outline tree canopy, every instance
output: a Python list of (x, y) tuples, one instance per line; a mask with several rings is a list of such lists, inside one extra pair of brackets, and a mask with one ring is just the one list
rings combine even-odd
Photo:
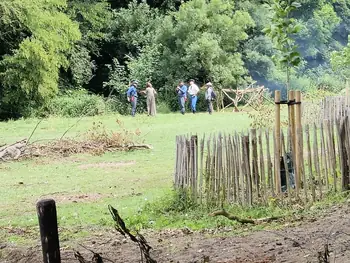
[[(172, 105), (174, 85), (180, 80), (196, 79), (200, 84), (210, 79), (217, 88), (244, 86), (254, 80), (272, 89), (285, 89), (286, 77), (282, 68), (273, 58), (286, 56), (286, 47), (291, 48), (288, 59), (288, 65), (292, 65), (290, 87), (306, 90), (320, 87), (338, 92), (349, 75), (350, 55), (348, 41), (350, 26), (350, 0), (301, 0), (296, 3), (301, 8), (288, 10), (289, 24), (278, 17), (284, 5), (292, 5), (290, 0), (269, 0), (270, 9), (263, 0), (192, 0), (188, 1), (172, 0), (163, 1), (155, 0), (140, 1), (134, 0), (115, 1), (105, 0), (1, 0), (0, 5), (0, 118), (9, 118), (20, 114), (26, 116), (46, 107), (51, 100), (69, 90), (83, 89), (104, 96), (114, 96), (119, 105), (126, 103), (124, 92), (131, 79), (136, 79), (143, 85), (150, 79), (164, 103)], [(278, 49), (276, 40), (284, 38)]]

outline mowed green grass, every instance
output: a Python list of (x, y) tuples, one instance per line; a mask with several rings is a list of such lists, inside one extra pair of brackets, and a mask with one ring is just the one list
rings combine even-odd
[[(123, 218), (134, 214), (149, 201), (168, 193), (172, 185), (175, 157), (175, 135), (193, 133), (200, 135), (216, 132), (229, 132), (246, 130), (249, 126), (249, 120), (246, 113), (227, 113), (202, 114), (159, 114), (154, 119), (141, 114), (133, 118), (126, 116), (114, 115), (90, 117), (83, 118), (78, 124), (67, 133), (66, 137), (79, 137), (92, 127), (94, 122), (100, 122), (109, 130), (117, 131), (121, 129), (116, 120), (122, 121), (124, 127), (130, 131), (140, 130), (142, 139), (153, 146), (152, 150), (107, 153), (101, 156), (93, 156), (88, 154), (57, 158), (39, 158), (25, 161), (0, 163), (0, 240), (16, 241), (16, 232), (12, 233), (8, 229), (32, 229), (36, 235), (37, 227), (36, 202), (45, 197), (57, 198), (58, 218), (62, 235), (69, 238), (70, 231), (84, 233), (113, 224), (106, 205), (110, 204), (119, 209)], [(0, 123), (0, 145), (4, 143), (11, 143), (28, 137), (37, 123), (38, 119), (28, 119)], [(65, 131), (79, 120), (72, 118), (49, 118), (42, 121), (30, 141), (60, 138)], [(114, 167), (81, 167), (84, 165), (105, 162), (124, 162), (133, 161), (133, 165)]]

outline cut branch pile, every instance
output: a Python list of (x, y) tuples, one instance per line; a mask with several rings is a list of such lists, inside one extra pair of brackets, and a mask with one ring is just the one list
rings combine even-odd
[[(152, 149), (150, 145), (142, 143), (138, 143), (140, 134), (141, 134), (139, 130), (133, 131), (129, 131), (122, 127), (116, 132), (106, 130), (102, 123), (93, 123), (93, 127), (86, 133), (79, 137), (81, 139), (63, 138), (66, 132), (58, 139), (51, 140), (44, 144), (37, 143), (41, 140), (30, 143), (28, 143), (31, 137), (10, 145), (7, 145), (0, 147), (0, 162), (5, 161), (16, 160), (22, 158), (29, 158), (45, 156), (45, 157), (54, 156), (61, 156), (65, 157), (73, 154), (88, 153), (96, 155), (100, 155), (106, 152), (138, 150), (143, 149)], [(121, 122), (117, 123), (122, 126)], [(34, 128), (36, 129), (38, 125)]]
[(126, 151), (138, 149), (151, 149), (151, 146), (146, 144), (137, 144), (132, 142), (123, 144), (93, 141), (79, 141), (71, 139), (66, 139), (62, 140), (59, 140), (47, 143), (48, 144), (34, 144), (27, 146), (22, 155), (23, 157), (28, 158), (44, 156), (50, 156), (54, 155), (69, 156), (73, 154), (85, 153), (89, 153), (95, 155), (100, 155), (106, 152), (121, 151)]

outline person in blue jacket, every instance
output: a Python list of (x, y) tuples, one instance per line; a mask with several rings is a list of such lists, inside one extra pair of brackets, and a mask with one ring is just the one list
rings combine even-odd
[(178, 86), (177, 86), (176, 90), (178, 97), (181, 112), (184, 116), (185, 112), (185, 103), (187, 99), (187, 87), (184, 83), (183, 81), (180, 81)]
[(128, 101), (131, 103), (132, 109), (131, 114), (134, 118), (136, 112), (137, 100), (138, 95), (137, 94), (137, 88), (138, 82), (136, 81), (132, 81), (131, 85), (127, 91), (127, 97)]

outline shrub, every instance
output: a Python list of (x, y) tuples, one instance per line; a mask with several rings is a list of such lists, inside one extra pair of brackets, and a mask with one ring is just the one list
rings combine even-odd
[(169, 105), (164, 101), (160, 101), (162, 102), (157, 103), (157, 112), (159, 113), (166, 114), (171, 113), (171, 109)]
[(91, 116), (98, 115), (105, 113), (106, 107), (104, 100), (101, 96), (87, 94), (86, 90), (80, 90), (78, 91), (69, 91), (52, 99), (47, 107), (47, 110), (50, 115), (55, 115), (57, 116), (68, 117)]

